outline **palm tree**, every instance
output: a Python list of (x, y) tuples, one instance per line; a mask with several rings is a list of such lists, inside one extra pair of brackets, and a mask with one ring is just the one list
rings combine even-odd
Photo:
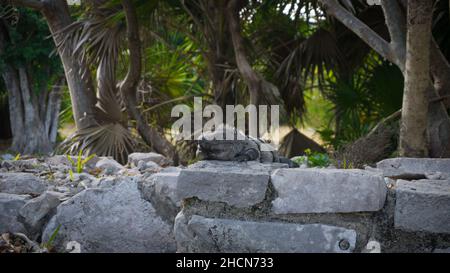
[[(141, 75), (141, 58), (140, 37), (136, 9), (130, 1), (111, 1), (97, 0), (87, 1), (82, 11), (85, 16), (77, 21), (72, 21), (66, 1), (62, 0), (42, 1), (11, 1), (13, 3), (30, 7), (42, 12), (48, 23), (64, 67), (67, 80), (71, 94), (72, 104), (77, 131), (73, 136), (66, 140), (63, 146), (71, 152), (75, 152), (81, 150), (85, 153), (95, 153), (99, 155), (112, 156), (121, 162), (127, 162), (127, 156), (133, 149), (133, 141), (127, 126), (127, 119), (122, 114), (122, 103), (126, 106), (128, 115), (136, 121), (138, 131), (142, 137), (154, 150), (170, 157), (177, 161), (177, 156), (174, 148), (159, 132), (147, 124), (138, 108), (137, 101), (137, 88)], [(129, 52), (127, 74), (119, 86), (116, 76), (119, 59), (127, 48)], [(91, 75), (92, 68), (96, 73), (96, 87)]]

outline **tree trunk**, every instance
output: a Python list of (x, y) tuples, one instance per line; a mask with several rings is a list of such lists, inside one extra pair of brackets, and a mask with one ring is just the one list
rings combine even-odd
[(260, 103), (260, 94), (262, 90), (262, 83), (263, 79), (261, 77), (252, 67), (248, 60), (244, 45), (244, 41), (241, 34), (240, 25), (239, 12), (240, 8), (239, 5), (239, 1), (235, 0), (230, 0), (227, 7), (228, 20), (229, 24), (229, 28), (232, 40), (235, 53), (236, 63), (238, 67), (240, 73), (242, 77), (246, 83), (248, 88), (250, 100), (250, 104), (258, 106)]
[(419, 0), (415, 1), (409, 1), (408, 5), (407, 20), (407, 38), (406, 53), (405, 76), (405, 85), (400, 132), (400, 139), (399, 147), (401, 156), (412, 157), (424, 157), (428, 156), (427, 141), (427, 130), (428, 92), (431, 87), (430, 72), (430, 58), (431, 30), (433, 1), (427, 0)]
[[(405, 76), (406, 43), (402, 48), (401, 44), (404, 36), (401, 31), (406, 28), (405, 23), (400, 17), (406, 17), (402, 10), (407, 10), (408, 1), (404, 0), (396, 0), (402, 9), (400, 11), (393, 0), (383, 0), (382, 5), (391, 38), (391, 44), (383, 39), (353, 14), (342, 7), (337, 0), (321, 0), (328, 14), (332, 15), (357, 35), (384, 58), (396, 64), (402, 71)], [(428, 87), (428, 100), (430, 101), (428, 109), (428, 122), (427, 127), (429, 156), (434, 157), (450, 157), (450, 120), (447, 110), (450, 105), (450, 66), (438, 46), (434, 39), (430, 39), (430, 73), (432, 77), (434, 89)]]
[[(8, 63), (4, 63), (4, 67), (2, 72), (2, 76), (5, 83), (8, 95), (10, 114), (10, 121), (13, 138), (12, 144), (10, 149), (23, 154), (49, 153), (52, 149), (48, 134), (46, 133), (44, 124), (39, 113), (39, 105), (31, 87), (28, 74), (24, 66), (20, 64), (17, 68)], [(6, 25), (0, 24), (0, 54), (4, 52), (6, 45), (9, 40), (9, 35)]]
[[(82, 129), (97, 125), (95, 118), (95, 108), (96, 100), (94, 87), (88, 66), (84, 63), (81, 63), (78, 59), (73, 56), (73, 49), (65, 46), (64, 48), (58, 47), (58, 52), (63, 65), (67, 83), (70, 91), (74, 118), (77, 129)], [(47, 22), (56, 45), (61, 44), (62, 38), (57, 34), (64, 30), (72, 21), (67, 4), (66, 0), (44, 0), (41, 11)]]
[(55, 145), (56, 141), (57, 134), (59, 119), (59, 115), (61, 104), (64, 81), (64, 78), (62, 78), (57, 81), (55, 86), (49, 92), (47, 101), (46, 101), (45, 118), (44, 120), (45, 130), (49, 137), (51, 143)]
[(126, 105), (127, 110), (129, 115), (136, 120), (138, 130), (144, 141), (156, 151), (173, 159), (174, 164), (178, 164), (178, 155), (173, 145), (161, 134), (156, 130), (148, 125), (137, 106), (137, 88), (141, 75), (141, 42), (139, 36), (139, 32), (136, 11), (130, 0), (122, 0), (122, 5), (124, 9), (126, 18), (128, 46), (130, 54), (128, 71), (126, 76), (120, 86), (120, 90)]

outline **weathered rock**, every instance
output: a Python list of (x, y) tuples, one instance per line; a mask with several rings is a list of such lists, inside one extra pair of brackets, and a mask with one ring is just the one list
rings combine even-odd
[(25, 226), (29, 234), (33, 235), (40, 235), (44, 226), (56, 212), (56, 208), (61, 202), (65, 195), (61, 193), (49, 191), (47, 191), (36, 198), (30, 200), (21, 208), (19, 212), (20, 214), (19, 219)]
[(437, 233), (445, 233), (450, 234), (450, 180), (428, 180), (408, 181), (400, 180), (397, 182), (396, 195), (395, 220), (395, 227), (411, 231), (423, 231)]
[(52, 166), (64, 165), (68, 166), (72, 166), (71, 162), (68, 159), (66, 155), (56, 155), (49, 157), (45, 159), (45, 162), (48, 164)]
[(137, 176), (141, 175), (141, 173), (137, 167), (132, 167), (134, 168), (125, 168), (119, 171), (118, 174), (120, 176)]
[(235, 220), (206, 218), (198, 215), (194, 215), (189, 219), (181, 212), (177, 217), (174, 230), (178, 246), (178, 252), (239, 252), (262, 253), (268, 252), (289, 253), (341, 253), (352, 252), (356, 244), (356, 232), (353, 230), (337, 227), (319, 224), (309, 224), (305, 225), (289, 223), (275, 222), (264, 222), (242, 221)]
[(180, 167), (169, 166), (169, 167), (164, 168), (159, 172), (164, 173), (178, 173), (183, 169), (184, 169), (186, 168), (182, 166)]
[(273, 212), (277, 214), (302, 213), (335, 213), (377, 211), (383, 208), (386, 198), (387, 188), (383, 178), (379, 176), (360, 170), (322, 169), (279, 169), (272, 174), (271, 179), (278, 196), (273, 202)]
[(31, 198), (29, 195), (19, 195), (3, 193), (0, 193), (0, 234), (7, 232), (15, 233), (19, 232), (21, 233), (25, 232), (25, 228), (22, 223), (18, 221), (18, 217), (20, 209), (24, 206), (27, 200)]
[(38, 195), (45, 191), (47, 187), (44, 181), (29, 173), (0, 173), (0, 192), (15, 194), (33, 194)]
[(152, 161), (145, 162), (143, 161), (139, 161), (137, 167), (141, 172), (153, 172), (153, 173), (157, 172), (161, 170), (161, 166), (160, 166), (156, 163)]
[(95, 167), (102, 170), (106, 175), (110, 175), (118, 173), (118, 172), (124, 168), (122, 165), (113, 159), (106, 158), (102, 158), (96, 163)]
[(46, 167), (41, 165), (38, 159), (32, 158), (34, 159), (30, 159), (10, 160), (6, 160), (2, 162), (1, 163), (1, 167), (4, 168), (8, 169), (9, 171), (13, 171), (20, 172), (26, 170), (41, 169), (45, 169)]
[(381, 161), (377, 163), (377, 168), (382, 171), (383, 175), (389, 177), (403, 179), (423, 179), (432, 175), (440, 174), (445, 179), (449, 179), (450, 169), (450, 158), (437, 159), (439, 158), (392, 158)]
[(450, 253), (450, 246), (449, 248), (443, 249), (436, 249), (432, 252), (435, 253), (446, 253), (446, 254)]
[(133, 153), (128, 156), (128, 163), (132, 166), (137, 167), (140, 161), (142, 161), (145, 163), (151, 161), (156, 163), (160, 166), (166, 166), (172, 164), (172, 162), (161, 154), (151, 152), (149, 153)]
[(55, 246), (60, 250), (64, 250), (68, 242), (75, 241), (81, 244), (81, 252), (175, 252), (175, 243), (170, 225), (157, 216), (152, 204), (141, 198), (135, 179), (124, 178), (123, 182), (113, 187), (105, 189), (88, 189), (59, 205), (56, 214), (46, 227), (43, 233), (43, 241), (47, 241), (56, 228), (61, 226), (55, 241)]
[[(56, 155), (51, 157), (45, 158), (45, 162), (49, 165), (58, 169), (62, 169), (71, 168), (75, 167), (69, 160), (67, 155)], [(85, 162), (84, 166), (86, 169), (90, 169), (95, 168), (96, 163), (102, 159), (107, 159), (107, 157), (103, 157), (93, 156), (89, 161)], [(71, 155), (71, 158), (76, 165), (78, 161), (78, 155)], [(81, 160), (85, 160), (87, 157), (82, 155)]]
[(57, 155), (45, 158), (44, 159), (44, 163), (43, 163), (47, 168), (53, 172), (57, 173), (62, 172), (68, 172), (73, 167), (71, 163), (69, 161), (66, 156), (62, 155)]
[(369, 240), (365, 247), (362, 251), (362, 253), (381, 253), (381, 243), (377, 241), (372, 239), (373, 240)]
[(218, 202), (224, 202), (231, 206), (242, 207), (249, 207), (259, 203), (264, 200), (269, 180), (269, 172), (268, 168), (270, 164), (254, 163), (250, 164), (246, 163), (230, 162), (210, 162), (206, 167), (197, 165), (186, 169), (181, 170), (178, 180), (177, 193), (177, 198), (180, 199), (195, 197), (205, 201)]
[(13, 160), (14, 158), (15, 157), (11, 154), (5, 153), (7, 154), (2, 154), (0, 157), (1, 160)]
[(173, 223), (175, 217), (180, 209), (181, 203), (181, 199), (177, 195), (177, 188), (178, 178), (181, 170), (179, 169), (172, 172), (167, 172), (157, 173), (152, 175), (148, 177), (143, 177), (139, 184), (139, 188), (141, 192), (144, 199), (150, 201), (160, 215), (166, 220)]
[(193, 164), (188, 167), (190, 169), (219, 169), (228, 170), (226, 169), (237, 170), (250, 171), (252, 170), (263, 171), (269, 174), (271, 171), (282, 168), (289, 168), (288, 164), (276, 162), (268, 163), (262, 163), (255, 161), (240, 162), (232, 161), (203, 160), (197, 162)]

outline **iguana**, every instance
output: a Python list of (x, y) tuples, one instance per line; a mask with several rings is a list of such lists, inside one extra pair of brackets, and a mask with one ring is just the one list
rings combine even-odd
[[(290, 168), (299, 167), (296, 163), (287, 158), (279, 156), (276, 150), (272, 149), (263, 149), (271, 144), (269, 144), (260, 139), (245, 135), (232, 127), (223, 126), (212, 132), (207, 132), (200, 135), (198, 139), (197, 156), (202, 159), (228, 161), (236, 161), (240, 162), (251, 161), (259, 161), (263, 163), (276, 162), (288, 164)], [(233, 140), (226, 139), (227, 133), (234, 136)]]

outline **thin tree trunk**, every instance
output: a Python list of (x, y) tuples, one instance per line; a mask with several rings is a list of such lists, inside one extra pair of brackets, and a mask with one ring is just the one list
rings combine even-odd
[(253, 69), (247, 58), (247, 56), (244, 45), (244, 41), (242, 37), (240, 28), (239, 9), (239, 0), (230, 0), (227, 7), (228, 20), (229, 24), (229, 28), (234, 48), (237, 66), (242, 77), (246, 83), (249, 91), (250, 100), (250, 104), (255, 105), (260, 105), (260, 94), (262, 91), (262, 83), (263, 79)]
[(126, 105), (127, 110), (129, 115), (136, 120), (138, 131), (146, 143), (152, 147), (155, 151), (173, 159), (174, 163), (178, 165), (178, 155), (173, 145), (162, 135), (156, 130), (148, 125), (144, 119), (142, 114), (137, 107), (137, 88), (141, 75), (141, 51), (138, 25), (136, 11), (130, 0), (122, 0), (122, 5), (125, 12), (127, 27), (127, 34), (130, 56), (129, 66), (127, 74), (120, 86), (120, 90)]
[(428, 99), (427, 94), (431, 85), (430, 76), (430, 54), (431, 34), (432, 12), (433, 2), (429, 0), (418, 0), (416, 1), (409, 1), (408, 5), (407, 20), (407, 40), (406, 53), (405, 76), (405, 88), (404, 92), (399, 147), (401, 156), (412, 157), (424, 157), (428, 156), (427, 141), (427, 134), (426, 130), (427, 126)]
[(54, 144), (56, 143), (57, 131), (58, 129), (59, 115), (63, 90), (64, 78), (59, 79), (50, 91), (48, 95), (48, 99), (46, 103), (45, 120), (44, 118), (45, 130), (49, 137), (51, 143)]

